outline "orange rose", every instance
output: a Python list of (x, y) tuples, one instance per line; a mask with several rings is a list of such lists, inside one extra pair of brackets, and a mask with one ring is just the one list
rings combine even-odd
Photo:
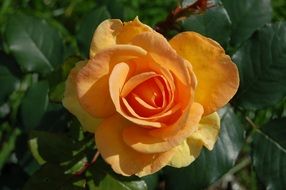
[(79, 119), (84, 129), (95, 134), (96, 145), (98, 150), (106, 162), (110, 164), (115, 172), (126, 176), (133, 175), (143, 176), (154, 173), (167, 165), (175, 167), (183, 167), (188, 165), (196, 159), (203, 145), (211, 151), (217, 138), (220, 126), (219, 116), (215, 111), (226, 104), (233, 96), (237, 90), (239, 82), (237, 69), (220, 45), (214, 41), (193, 32), (186, 32), (178, 34), (168, 42), (164, 37), (135, 18), (132, 22), (123, 23), (119, 20), (106, 20), (100, 24), (94, 34), (91, 44), (89, 60), (78, 63), (67, 78), (65, 94), (63, 101), (64, 106)]

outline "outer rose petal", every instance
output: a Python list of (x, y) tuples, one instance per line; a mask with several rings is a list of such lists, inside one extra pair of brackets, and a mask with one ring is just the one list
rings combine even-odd
[(203, 110), (200, 104), (194, 103), (190, 109), (185, 111), (181, 118), (173, 125), (162, 128), (155, 129), (151, 129), (141, 128), (135, 125), (130, 125), (125, 127), (123, 131), (123, 136), (124, 142), (137, 151), (144, 153), (154, 153), (163, 152), (175, 147), (179, 145), (188, 137), (195, 131), (197, 130), (198, 124), (200, 120), (203, 113)]
[(93, 35), (93, 36), (90, 48), (90, 58), (93, 58), (97, 53), (99, 51), (103, 49), (108, 48), (116, 44), (116, 37), (122, 28), (122, 24), (121, 20), (117, 19), (112, 19), (110, 20), (106, 20), (101, 23), (97, 28)]
[(131, 43), (142, 48), (146, 50), (151, 56), (155, 61), (158, 64), (163, 67), (168, 69), (169, 70), (185, 85), (192, 85), (193, 88), (196, 84), (196, 81), (193, 73), (190, 73), (190, 69), (191, 65), (187, 63), (184, 59), (177, 55), (173, 48), (169, 45), (168, 41), (160, 34), (155, 32), (146, 32), (136, 36)]
[(198, 130), (189, 137), (189, 139), (193, 139), (200, 140), (207, 149), (212, 150), (217, 139), (220, 127), (220, 119), (218, 114), (216, 113), (218, 112), (214, 112), (214, 113), (209, 115), (202, 118), (199, 124)]
[(174, 152), (172, 149), (166, 152), (157, 154), (146, 154), (140, 153), (134, 150), (128, 146), (123, 142), (122, 135), (122, 131), (126, 125), (130, 125), (129, 121), (122, 117), (118, 114), (116, 114), (109, 118), (104, 120), (97, 128), (95, 135), (96, 144), (99, 151), (103, 157), (112, 167), (114, 171), (125, 176), (129, 176), (134, 174), (140, 176), (144, 176), (155, 172), (159, 170), (167, 164), (173, 156)]
[(187, 166), (193, 162), (197, 157), (199, 154), (202, 147), (202, 143), (197, 141), (188, 142), (186, 139), (182, 144), (174, 148), (175, 152), (174, 156), (168, 164), (169, 166), (176, 167), (178, 168)]
[(111, 115), (115, 112), (115, 109), (109, 93), (108, 77), (115, 64), (124, 61), (146, 55), (146, 52), (142, 48), (134, 46), (128, 45), (117, 45), (110, 48), (103, 50), (97, 54), (95, 58), (90, 60), (78, 73), (76, 81), (77, 91), (80, 103), (82, 107), (94, 117), (107, 117)]
[(198, 80), (198, 85), (196, 89), (195, 96), (195, 101), (203, 105), (205, 112), (205, 116), (213, 112), (219, 108), (223, 106), (233, 97), (236, 92), (238, 88), (239, 82), (239, 78), (237, 68), (232, 62), (229, 56), (225, 55), (223, 48), (219, 44), (212, 40), (194, 32), (185, 32), (177, 35), (173, 38), (169, 42), (173, 48), (177, 51), (177, 53), (186, 59), (192, 64), (194, 72)]
[(141, 23), (137, 17), (132, 21), (124, 23), (117, 19), (111, 19), (103, 21), (97, 28), (93, 36), (90, 49), (90, 58), (93, 58), (97, 53), (99, 51), (103, 49), (108, 48), (116, 44), (126, 44), (130, 42), (133, 38), (135, 36), (140, 33), (153, 30), (150, 27), (146, 25)]
[(131, 42), (133, 38), (139, 34), (145, 32), (149, 32), (154, 30), (148, 26), (144, 24), (139, 21), (138, 17), (137, 17), (132, 21), (128, 22), (124, 22), (124, 24), (122, 29), (118, 35), (117, 38), (117, 43), (120, 44), (126, 44)]
[(100, 120), (93, 117), (82, 108), (79, 102), (77, 97), (75, 79), (78, 72), (86, 63), (88, 61), (83, 61), (78, 63), (77, 63), (76, 67), (72, 69), (67, 79), (66, 84), (64, 95), (64, 97), (62, 101), (65, 108), (67, 109), (73, 114), (77, 117), (83, 127), (84, 130), (89, 132), (94, 133), (95, 131), (96, 126), (98, 125)]

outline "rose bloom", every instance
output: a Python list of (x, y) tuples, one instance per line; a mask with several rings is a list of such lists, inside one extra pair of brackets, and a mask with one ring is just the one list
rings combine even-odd
[(127, 176), (132, 175), (143, 176), (151, 174), (165, 166), (182, 167), (187, 166), (197, 158), (203, 146), (210, 150), (212, 150), (217, 139), (220, 127), (220, 119), (216, 111), (227, 103), (234, 95), (238, 88), (239, 80), (237, 68), (218, 43), (195, 32), (186, 32), (180, 33), (168, 41), (161, 35), (148, 26), (143, 24), (136, 18), (132, 21), (123, 23), (118, 19), (105, 20), (98, 27), (95, 32), (91, 43), (89, 60), (80, 62), (72, 69), (67, 80), (63, 103), (66, 108), (78, 118), (84, 130), (95, 134), (96, 147), (103, 158), (113, 169), (117, 173)]

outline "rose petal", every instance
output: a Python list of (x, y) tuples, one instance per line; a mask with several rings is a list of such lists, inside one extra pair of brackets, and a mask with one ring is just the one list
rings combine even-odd
[(163, 128), (155, 129), (151, 130), (149, 134), (154, 137), (164, 139), (169, 139), (176, 138), (183, 139), (189, 136), (195, 131), (197, 130), (199, 122), (201, 119), (202, 115), (204, 112), (203, 107), (199, 104), (195, 102), (194, 103), (190, 105), (185, 109), (181, 115), (180, 119), (174, 124), (170, 126)]
[(119, 113), (128, 120), (140, 125), (146, 126), (157, 127), (161, 127), (162, 125), (161, 123), (157, 122), (150, 121), (139, 119), (135, 117), (132, 117), (126, 114), (124, 110), (122, 110), (122, 108), (120, 100), (121, 99), (120, 95), (127, 78), (129, 71), (129, 65), (125, 63), (120, 63), (116, 65), (115, 66), (110, 74), (109, 83), (109, 87), (111, 98), (115, 106), (117, 112)]
[(191, 135), (190, 139), (193, 139), (200, 140), (207, 149), (212, 150), (216, 141), (217, 140), (220, 127), (220, 119), (218, 114), (216, 113), (218, 112), (213, 112), (215, 113), (206, 116), (202, 118), (199, 124), (198, 130)]
[(160, 34), (155, 32), (146, 32), (138, 35), (133, 39), (132, 44), (133, 44), (142, 48), (146, 50), (151, 56), (155, 61), (158, 64), (163, 67), (168, 69), (169, 70), (185, 85), (191, 85), (191, 84), (195, 85), (192, 80), (193, 74), (191, 74), (189, 68), (191, 67), (190, 64), (186, 63), (186, 61), (176, 54), (176, 53), (165, 38)]
[(124, 143), (122, 139), (122, 131), (126, 126), (131, 124), (125, 119), (118, 114), (115, 115), (107, 119), (105, 119), (97, 129), (95, 134), (96, 144), (99, 151), (104, 159), (110, 164), (114, 171), (118, 173), (127, 176), (134, 175), (142, 176), (150, 174), (155, 172), (159, 170), (167, 164), (173, 156), (174, 152), (173, 150), (158, 154), (143, 154), (136, 151), (131, 148)]
[(79, 102), (77, 97), (75, 80), (78, 72), (87, 62), (88, 61), (83, 61), (76, 64), (76, 67), (73, 68), (70, 73), (66, 81), (64, 96), (63, 100), (62, 101), (65, 108), (69, 110), (69, 112), (70, 112), (77, 117), (82, 126), (84, 131), (88, 131), (89, 132), (94, 133), (95, 131), (96, 126), (99, 124), (100, 120), (96, 118), (93, 117), (82, 108)]
[(170, 166), (178, 168), (187, 166), (193, 162), (197, 157), (199, 154), (202, 147), (202, 143), (200, 142), (196, 143), (195, 141), (190, 142), (186, 140), (182, 143), (182, 144), (174, 148), (175, 152), (174, 155), (171, 160), (168, 164)]
[(146, 25), (140, 22), (140, 21), (137, 16), (133, 21), (128, 22), (124, 22), (124, 24), (121, 31), (120, 32), (117, 37), (117, 43), (122, 44), (126, 44), (131, 42), (133, 38), (139, 34), (144, 32), (148, 32), (153, 31), (153, 29)]
[(99, 51), (103, 49), (108, 48), (116, 44), (116, 37), (121, 30), (123, 25), (121, 21), (118, 19), (110, 19), (104, 21), (100, 24), (98, 26), (93, 35), (92, 41), (90, 47), (90, 58), (92, 59)]
[(138, 47), (129, 45), (116, 45), (111, 48), (103, 50), (97, 54), (95, 58), (90, 60), (78, 73), (76, 83), (77, 87), (77, 91), (80, 103), (83, 108), (93, 116), (98, 117), (107, 117), (113, 114), (115, 110), (113, 103), (110, 96), (108, 81), (109, 75), (115, 64), (127, 60), (146, 55), (146, 52), (142, 49)]
[(196, 130), (199, 122), (203, 113), (202, 105), (194, 103), (190, 109), (185, 112), (182, 116), (180, 120), (179, 120), (174, 124), (170, 126), (165, 127), (156, 129), (148, 129), (139, 127), (135, 125), (130, 125), (125, 128), (123, 132), (123, 136), (124, 142), (134, 149), (140, 152), (145, 153), (154, 153), (163, 152), (175, 147), (179, 145)]
[(116, 44), (126, 44), (130, 42), (134, 37), (140, 33), (147, 31), (153, 31), (150, 27), (146, 25), (141, 23), (137, 17), (132, 21), (124, 23), (117, 19), (111, 19), (103, 21), (97, 28), (93, 36), (90, 49), (90, 58), (93, 58), (99, 51), (103, 49), (108, 48)]
[(155, 71), (149, 71), (151, 72), (147, 72), (141, 73), (132, 77), (127, 81), (122, 90), (121, 95), (123, 97), (127, 96), (135, 87), (147, 80), (159, 75), (154, 72)]
[(236, 92), (238, 88), (239, 82), (239, 78), (237, 68), (232, 62), (229, 56), (225, 54), (224, 50), (219, 44), (212, 40), (194, 32), (185, 32), (177, 35), (169, 41), (171, 45), (177, 52), (177, 53), (186, 59), (192, 64), (194, 72), (196, 76), (198, 81), (198, 85), (195, 92), (195, 101), (203, 105), (205, 112), (205, 116), (213, 112), (219, 108), (223, 106), (233, 97)]

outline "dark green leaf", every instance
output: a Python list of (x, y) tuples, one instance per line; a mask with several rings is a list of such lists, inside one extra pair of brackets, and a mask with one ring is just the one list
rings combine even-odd
[(174, 190), (187, 190), (191, 187), (196, 190), (202, 189), (206, 187), (210, 184), (214, 182), (233, 167), (244, 141), (244, 131), (242, 127), (240, 122), (230, 107), (228, 107), (221, 110), (220, 114), (221, 118), (221, 128), (218, 140), (215, 145), (214, 149), (211, 151), (204, 149), (203, 150), (198, 158), (190, 166), (183, 168), (178, 169), (176, 168), (166, 168), (166, 175), (167, 179), (166, 184), (167, 189)]
[(24, 190), (76, 190), (82, 190), (83, 188), (78, 187), (74, 185), (79, 180), (74, 177), (74, 176), (70, 175), (66, 175), (64, 174), (65, 170), (60, 167), (56, 165), (50, 164), (45, 164), (32, 176), (24, 186)]
[(54, 163), (58, 163), (67, 161), (73, 158), (73, 151), (79, 148), (72, 140), (64, 135), (60, 134), (51, 133), (42, 131), (32, 131), (31, 136), (29, 142), (30, 148), (33, 154), (33, 155), (38, 162), (38, 163), (42, 164), (46, 162)]
[(238, 67), (240, 75), (240, 85), (239, 90), (236, 96), (236, 101), (238, 105), (248, 109), (258, 109), (269, 106), (272, 106), (281, 101), (286, 94), (286, 61), (286, 23), (277, 23), (272, 25), (268, 25), (260, 30), (243, 46), (233, 55), (233, 59)]
[(1, 146), (0, 157), (0, 171), (4, 165), (9, 158), (13, 150), (14, 150), (17, 138), (17, 137), (20, 133), (20, 130), (16, 128), (17, 129), (13, 129), (8, 123), (4, 123), (0, 125), (0, 142)]
[(14, 76), (12, 74), (5, 66), (1, 65), (0, 66), (0, 100), (0, 105), (4, 103), (7, 99), (8, 97), (13, 91), (17, 86), (19, 83), (18, 79)]
[(88, 57), (89, 53), (89, 49), (93, 34), (97, 26), (104, 20), (111, 17), (109, 13), (105, 7), (101, 7), (94, 10), (86, 15), (81, 22), (78, 29), (77, 38), (82, 55), (83, 55), (86, 57)]
[(111, 171), (109, 166), (107, 166), (105, 162), (100, 158), (96, 161), (96, 164), (94, 165), (88, 170), (86, 174), (87, 180), (87, 185), (89, 189), (110, 190), (147, 190), (147, 186), (145, 182), (139, 178), (137, 177), (126, 177), (116, 174)]
[(271, 0), (222, 0), (223, 4), (227, 11), (229, 16), (232, 23), (232, 27), (231, 40), (232, 45), (240, 44), (252, 35), (254, 31), (271, 21), (272, 14), (271, 5)]
[(48, 106), (48, 97), (49, 87), (47, 81), (42, 81), (34, 84), (29, 88), (24, 98), (23, 99), (21, 107), (21, 116), (23, 123), (23, 124), (26, 129), (32, 129), (36, 127), (39, 123)]
[(255, 132), (253, 142), (252, 156), (254, 168), (255, 168), (257, 175), (261, 182), (265, 184), (266, 189), (273, 190), (281, 190), (285, 189), (286, 183), (286, 138), (285, 140), (286, 134), (286, 118), (282, 118), (284, 119), (275, 120), (267, 124), (260, 129)]
[(27, 134), (23, 133), (21, 133), (17, 138), (17, 140), (14, 152), (17, 159), (17, 164), (19, 164), (27, 174), (31, 175), (40, 168), (40, 166), (36, 161), (32, 155), (30, 149), (29, 151), (28, 142), (28, 138)]
[(24, 172), (22, 167), (16, 164), (9, 163), (5, 165), (3, 169), (1, 169), (0, 178), (0, 189), (3, 190), (17, 190), (22, 189), (23, 186), (27, 180), (29, 176)]
[[(111, 17), (111, 18), (124, 19), (125, 8), (124, 3), (122, 0), (98, 0), (98, 3), (103, 6), (106, 6), (109, 13), (110, 13)], [(130, 4), (130, 2), (127, 3)]]
[(16, 59), (21, 68), (25, 72), (36, 72), (40, 73), (44, 75), (52, 71), (60, 65), (63, 61), (63, 44), (58, 32), (43, 20), (34, 17), (21, 14), (16, 14), (9, 17), (5, 31), (5, 35), (9, 49), (12, 53)]
[(10, 112), (10, 107), (7, 103), (3, 103), (5, 104), (0, 105), (0, 119), (1, 119), (7, 116)]
[(56, 102), (61, 102), (63, 98), (65, 89), (65, 82), (61, 82), (55, 86), (51, 89), (50, 94), (49, 96), (51, 101)]
[(223, 7), (217, 7), (210, 9), (205, 12), (202, 14), (196, 15), (192, 15), (185, 20), (183, 21), (182, 26), (184, 30), (190, 31), (194, 31), (211, 38), (219, 42), (221, 45), (226, 46), (230, 39), (230, 34), (231, 30), (230, 29), (231, 23), (228, 15), (226, 11)]
[(146, 189), (151, 190), (156, 190), (158, 186), (159, 181), (159, 177), (158, 172), (157, 173), (150, 175), (142, 177), (142, 178), (146, 183), (148, 188)]

